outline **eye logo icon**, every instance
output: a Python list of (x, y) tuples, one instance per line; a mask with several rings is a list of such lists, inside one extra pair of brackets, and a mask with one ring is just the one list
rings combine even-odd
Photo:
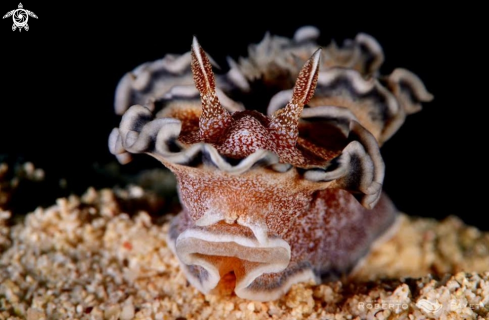
[(38, 17), (31, 11), (23, 9), (23, 4), (19, 2), (18, 9), (12, 10), (3, 16), (3, 19), (7, 18), (11, 16), (13, 20), (12, 31), (19, 30), (19, 33), (24, 28), (27, 32), (29, 29), (29, 27), (27, 23), (28, 21), (29, 16), (30, 16), (37, 19)]
[(442, 306), (438, 301), (432, 302), (426, 299), (420, 299), (416, 304), (417, 307), (421, 309), (427, 313), (432, 314), (436, 314), (442, 307)]

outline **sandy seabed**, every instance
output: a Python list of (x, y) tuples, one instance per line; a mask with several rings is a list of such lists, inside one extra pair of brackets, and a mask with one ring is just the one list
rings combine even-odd
[(45, 209), (39, 208), (19, 221), (14, 222), (9, 211), (0, 211), (0, 319), (258, 319), (489, 319), (489, 233), (465, 225), (457, 217), (450, 217), (442, 221), (400, 215), (398, 230), (391, 239), (374, 248), (356, 274), (350, 280), (319, 285), (304, 283), (294, 285), (288, 293), (279, 300), (271, 302), (255, 302), (232, 296), (202, 295), (187, 282), (166, 242), (169, 227), (168, 221), (156, 222), (144, 211), (126, 213), (120, 208), (127, 208), (130, 201), (145, 201), (145, 195), (139, 187), (130, 187), (124, 190), (88, 190), (83, 196), (58, 199), (55, 205)]

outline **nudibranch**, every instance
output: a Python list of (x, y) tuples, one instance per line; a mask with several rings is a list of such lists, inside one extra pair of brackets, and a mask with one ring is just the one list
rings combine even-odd
[(168, 241), (190, 283), (203, 293), (234, 291), (239, 297), (262, 301), (278, 299), (295, 283), (310, 280), (318, 282), (335, 279), (351, 272), (376, 240), (386, 233), (396, 220), (396, 208), (382, 191), (384, 164), (378, 148), (402, 125), (406, 115), (418, 111), (422, 103), (432, 99), (419, 78), (408, 70), (396, 69), (390, 76), (380, 76), (377, 71), (383, 61), (382, 48), (372, 37), (362, 34), (340, 47), (333, 43), (321, 50), (317, 46), (318, 29), (304, 26), (290, 39), (267, 35), (261, 43), (250, 47), (248, 58), (236, 62), (228, 58), (229, 71), (214, 74), (212, 62), (194, 37), (190, 52), (181, 56), (169, 55), (161, 60), (144, 64), (123, 77), (116, 91), (115, 112), (123, 114), (119, 128), (114, 129), (109, 138), (110, 151), (123, 163), (130, 161), (130, 153), (148, 153), (174, 173), (177, 179), (179, 196), (183, 209), (172, 221)]

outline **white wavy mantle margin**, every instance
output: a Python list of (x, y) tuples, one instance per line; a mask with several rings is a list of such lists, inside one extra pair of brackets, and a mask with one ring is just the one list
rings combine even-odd
[[(200, 152), (207, 154), (212, 162), (219, 170), (236, 175), (246, 172), (259, 162), (261, 166), (268, 166), (279, 172), (285, 171), (286, 164), (280, 163), (279, 158), (275, 153), (267, 150), (258, 150), (245, 158), (235, 165), (230, 164), (212, 145), (202, 142), (184, 146), (176, 140), (180, 134), (182, 126), (181, 121), (173, 118), (154, 118), (153, 113), (146, 107), (136, 105), (129, 108), (122, 118), (119, 128), (114, 128), (109, 137), (109, 149), (123, 165), (131, 161), (130, 153), (147, 153), (161, 161), (184, 165), (188, 163)], [(332, 186), (364, 194), (360, 202), (367, 208), (372, 208), (380, 197), (384, 175), (384, 163), (381, 157), (378, 145), (374, 137), (358, 123), (356, 118), (351, 111), (342, 107), (327, 106), (304, 109), (301, 115), (302, 119), (323, 117), (326, 121), (336, 119), (340, 122), (348, 125), (338, 126), (346, 136), (354, 135), (355, 139), (348, 144), (337, 159), (339, 166), (330, 172), (325, 168), (305, 169), (304, 179), (320, 183), (334, 181)], [(182, 151), (174, 152), (170, 151), (169, 143), (174, 142), (180, 147)]]

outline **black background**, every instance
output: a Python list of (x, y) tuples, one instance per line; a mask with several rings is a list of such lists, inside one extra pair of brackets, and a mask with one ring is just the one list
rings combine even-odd
[[(424, 105), (424, 111), (409, 117), (398, 133), (384, 145), (382, 152), (386, 165), (385, 189), (401, 210), (410, 214), (442, 218), (453, 213), (469, 223), (488, 230), (486, 149), (487, 79), (487, 52), (483, 49), (487, 37), (477, 8), (443, 7), (429, 11), (424, 7), (401, 5), (397, 7), (356, 7), (352, 4), (337, 8), (324, 1), (319, 6), (297, 2), (290, 9), (283, 5), (272, 10), (247, 2), (233, 2), (232, 7), (194, 7), (189, 3), (159, 3), (155, 5), (138, 1), (123, 5), (101, 7), (99, 3), (74, 5), (66, 3), (57, 6), (31, 1), (23, 3), (24, 7), (38, 15), (39, 19), (29, 18), (30, 31), (11, 31), (12, 18), (0, 20), (0, 76), (0, 154), (23, 158), (45, 169), (47, 176), (63, 177), (75, 185), (69, 192), (80, 192), (90, 185), (101, 187), (105, 184), (92, 173), (94, 164), (101, 166), (113, 160), (107, 149), (107, 136), (120, 119), (113, 114), (113, 99), (115, 87), (123, 74), (144, 62), (159, 59), (167, 53), (182, 53), (189, 50), (193, 34), (197, 35), (202, 46), (217, 62), (225, 65), (226, 54), (235, 58), (246, 55), (247, 44), (260, 42), (266, 32), (291, 37), (297, 28), (304, 25), (316, 25), (321, 31), (321, 43), (326, 45), (333, 39), (340, 43), (347, 38), (352, 38), (359, 32), (366, 32), (375, 37), (383, 47), (386, 59), (381, 71), (386, 75), (397, 67), (407, 68), (418, 75), (436, 100)], [(2, 1), (0, 15), (18, 7), (18, 2)]]

